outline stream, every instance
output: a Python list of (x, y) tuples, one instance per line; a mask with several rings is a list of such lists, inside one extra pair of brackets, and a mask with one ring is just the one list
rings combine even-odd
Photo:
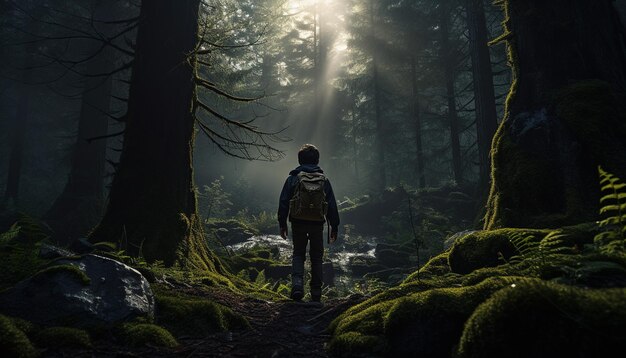
[[(353, 266), (355, 262), (361, 263), (361, 266), (366, 263), (375, 261), (375, 251), (377, 243), (377, 237), (351, 237), (345, 234), (336, 242), (330, 245), (325, 242), (324, 245), (325, 251), (324, 258), (324, 262), (332, 262), (335, 274), (334, 279), (334, 285), (338, 292), (348, 293), (354, 290), (356, 284), (359, 283), (359, 289), (363, 289), (363, 270), (356, 272), (353, 271)], [(227, 246), (232, 252), (240, 254), (258, 247), (265, 248), (278, 253), (278, 257), (273, 258), (288, 265), (291, 261), (292, 250), (293, 246), (291, 239), (287, 240), (278, 235), (258, 235), (249, 238), (243, 242)], [(307, 264), (309, 262), (307, 252)]]

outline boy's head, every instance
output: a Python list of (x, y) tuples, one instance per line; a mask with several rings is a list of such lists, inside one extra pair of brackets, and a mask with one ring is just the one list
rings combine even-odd
[(304, 144), (300, 149), (298, 153), (298, 161), (300, 165), (307, 165), (305, 164), (318, 165), (319, 163), (319, 151), (314, 145), (310, 144)]

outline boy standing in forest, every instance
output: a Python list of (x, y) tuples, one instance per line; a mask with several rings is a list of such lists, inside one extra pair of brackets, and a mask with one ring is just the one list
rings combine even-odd
[(281, 236), (286, 240), (288, 236), (287, 220), (291, 221), (293, 245), (291, 299), (300, 300), (304, 297), (304, 265), (306, 258), (306, 246), (310, 242), (309, 254), (311, 262), (311, 279), (310, 284), (311, 300), (317, 302), (321, 300), (323, 244), (323, 232), (325, 220), (329, 222), (329, 235), (328, 244), (333, 243), (337, 238), (339, 218), (335, 197), (330, 183), (319, 166), (319, 150), (311, 144), (305, 144), (300, 149), (298, 153), (299, 166), (290, 172), (281, 192), (279, 203), (278, 216)]

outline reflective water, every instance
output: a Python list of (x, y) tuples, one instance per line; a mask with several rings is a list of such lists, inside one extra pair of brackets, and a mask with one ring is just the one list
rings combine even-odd
[[(324, 260), (332, 262), (338, 275), (345, 274), (349, 275), (351, 271), (350, 265), (356, 260), (366, 262), (373, 260), (375, 257), (376, 237), (349, 237), (347, 235), (332, 245), (325, 244), (326, 251)], [(278, 261), (290, 262), (293, 247), (291, 239), (286, 240), (278, 235), (260, 235), (251, 237), (242, 243), (226, 246), (235, 253), (241, 253), (247, 251), (256, 247), (260, 247), (277, 250), (280, 256), (276, 258)]]

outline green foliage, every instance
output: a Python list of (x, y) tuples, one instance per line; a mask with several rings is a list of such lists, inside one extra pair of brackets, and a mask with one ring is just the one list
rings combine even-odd
[(36, 342), (38, 346), (49, 348), (88, 348), (92, 345), (90, 337), (86, 331), (79, 329), (67, 327), (49, 327), (41, 330), (36, 336)]
[(595, 236), (594, 241), (601, 249), (601, 251), (610, 252), (617, 251), (626, 252), (626, 185), (620, 179), (604, 170), (599, 165), (598, 169), (600, 177), (600, 184), (603, 195), (600, 199), (601, 209), (600, 207), (600, 215), (605, 216), (598, 224), (604, 231)]
[(271, 286), (271, 282), (267, 282), (266, 278), (265, 277), (265, 270), (261, 270), (257, 275), (255, 279), (255, 284), (256, 284), (263, 288), (268, 288)]
[(158, 347), (173, 348), (179, 344), (169, 331), (164, 328), (157, 325), (145, 323), (127, 323), (122, 326), (122, 336), (126, 344), (135, 347), (143, 347), (148, 345)]
[(5, 245), (9, 243), (11, 241), (16, 239), (19, 235), (20, 231), (20, 227), (16, 224), (15, 224), (11, 226), (11, 227), (7, 232), (0, 234), (0, 245)]
[(3, 315), (0, 315), (0, 352), (2, 352), (4, 356), (20, 358), (25, 358), (36, 357), (38, 354), (31, 342), (23, 331), (16, 327), (16, 325), (7, 317)]
[[(514, 232), (509, 237), (509, 239), (516, 250), (518, 254), (511, 256), (507, 263), (513, 265), (519, 264), (523, 262), (528, 268), (527, 273), (531, 276), (537, 277), (540, 273), (541, 268), (546, 266), (548, 261), (546, 250), (539, 240), (538, 241), (534, 235), (528, 235), (522, 232)], [(500, 256), (505, 261), (507, 260), (502, 256)]]
[(278, 224), (277, 213), (269, 213), (266, 211), (262, 211), (257, 215), (253, 215), (249, 221), (250, 227), (261, 234), (269, 235), (270, 234), (276, 234), (278, 230)]
[(206, 220), (213, 218), (224, 217), (230, 210), (232, 203), (230, 200), (231, 194), (225, 191), (222, 186), (223, 176), (218, 179), (216, 179), (209, 185), (204, 185), (202, 191), (196, 190), (198, 199), (199, 211), (200, 215)]
[[(24, 217), (13, 225), (9, 231), (0, 235), (0, 254), (3, 258), (0, 261), (0, 290), (12, 286), (18, 282), (36, 273), (47, 261), (39, 258), (39, 250), (40, 244), (38, 241), (46, 238), (42, 230), (33, 225), (33, 220)], [(24, 228), (20, 225), (24, 225)]]

